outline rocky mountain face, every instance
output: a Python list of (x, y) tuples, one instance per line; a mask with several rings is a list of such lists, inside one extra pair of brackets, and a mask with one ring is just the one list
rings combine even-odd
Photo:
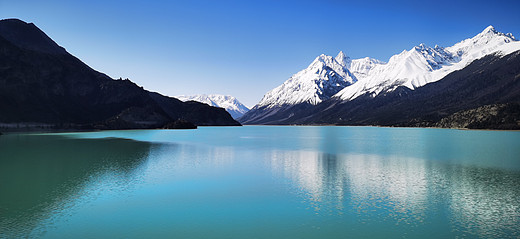
[(176, 98), (184, 102), (189, 101), (195, 101), (207, 104), (211, 106), (223, 108), (235, 119), (237, 119), (250, 110), (235, 98), (235, 97), (227, 95), (209, 94), (210, 95), (202, 94), (200, 95), (189, 95), (191, 96), (184, 95), (176, 96)]
[(33, 24), (14, 19), (0, 20), (0, 113), (0, 127), (21, 127), (29, 125), (58, 128), (113, 129), (148, 128), (158, 128), (180, 119), (189, 121), (197, 125), (239, 125), (225, 110), (199, 103), (193, 102), (186, 103), (174, 98), (147, 91), (128, 80), (115, 80), (103, 74), (92, 69), (57, 44)]
[[(384, 125), (419, 126), (419, 122), (424, 125), (435, 126), (433, 123), (456, 112), (491, 104), (515, 102), (519, 94), (514, 83), (518, 73), (516, 65), (512, 64), (518, 56), (515, 52), (520, 51), (520, 43), (510, 34), (500, 33), (490, 26), (473, 38), (467, 39), (447, 48), (436, 46), (432, 48), (422, 44), (394, 56), (386, 63), (367, 58), (353, 60), (343, 55), (342, 60), (338, 60), (355, 80), (332, 96), (315, 104), (294, 103), (283, 110), (265, 112), (264, 108), (273, 108), (273, 104), (259, 107), (260, 103), (238, 120), (246, 124), (336, 124), (359, 125)], [(452, 79), (456, 76), (457, 80)]]

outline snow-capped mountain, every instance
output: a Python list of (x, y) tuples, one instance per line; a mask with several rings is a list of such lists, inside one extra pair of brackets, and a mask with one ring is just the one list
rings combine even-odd
[(353, 84), (358, 80), (354, 73), (358, 74), (362, 78), (372, 70), (376, 66), (383, 63), (375, 59), (367, 58), (352, 60), (341, 51), (336, 57), (328, 56), (323, 54), (319, 56), (305, 69), (295, 74), (284, 83), (265, 94), (262, 100), (239, 120), (245, 123), (254, 122), (267, 122), (276, 123), (278, 119), (293, 117), (295, 111), (305, 111), (307, 107), (316, 105), (331, 98), (335, 94), (346, 87)]
[[(491, 54), (475, 60), (462, 69), (449, 74), (440, 80), (424, 85), (413, 90), (405, 86), (401, 86), (392, 91), (372, 97), (365, 95), (349, 101), (339, 101), (333, 98), (311, 108), (300, 111), (292, 111), (285, 114), (269, 118), (271, 124), (328, 124), (351, 125), (367, 125), (421, 127), (447, 127), (489, 129), (520, 129), (520, 86), (518, 79), (520, 75), (520, 50), (504, 55)], [(257, 124), (263, 122), (251, 122)], [(294, 114), (290, 117), (284, 116)]]
[(450, 73), (463, 68), (475, 60), (487, 55), (496, 53), (504, 55), (520, 49), (520, 43), (510, 34), (505, 34), (498, 32), (491, 26), (490, 26), (474, 37), (460, 42), (450, 47), (445, 48), (437, 46), (432, 48), (423, 44), (414, 47), (408, 51), (404, 51), (399, 54), (392, 56), (387, 64), (380, 64), (376, 65), (367, 73), (363, 76), (354, 74), (359, 81), (356, 84), (346, 87), (333, 97), (343, 100), (351, 100), (362, 95), (367, 94), (373, 97), (383, 92), (390, 92), (400, 86), (405, 86), (412, 90), (432, 82), (438, 81)]
[(198, 95), (184, 96), (186, 95), (177, 96), (175, 97), (182, 101), (195, 101), (208, 104), (208, 105), (223, 108), (230, 113), (231, 116), (235, 119), (239, 118), (249, 110), (247, 107), (240, 102), (233, 96), (225, 95), (209, 94), (211, 95), (201, 94), (203, 95)]
[(382, 93), (391, 92), (401, 86), (414, 90), (427, 84), (439, 81), (452, 72), (463, 69), (476, 60), (491, 55), (495, 55), (499, 58), (516, 51), (520, 50), (520, 42), (516, 40), (512, 34), (500, 33), (490, 26), (480, 33), (473, 37), (462, 41), (450, 47), (443, 48), (439, 46), (431, 47), (421, 44), (391, 57), (387, 63), (371, 58), (351, 59), (342, 52), (336, 57), (320, 55), (305, 69), (297, 73), (281, 85), (268, 92), (258, 104), (239, 120), (244, 124), (284, 124), (294, 122), (305, 122), (297, 117), (306, 117), (306, 111), (310, 114), (316, 114), (319, 107), (312, 107), (325, 101), (330, 103), (351, 101), (360, 96), (365, 95), (375, 97)]
[(336, 58), (322, 54), (315, 59), (307, 68), (297, 73), (281, 85), (266, 93), (261, 101), (257, 104), (257, 108), (265, 106), (270, 107), (289, 105), (293, 105), (301, 103), (308, 103), (315, 105), (331, 97), (345, 87), (355, 83), (357, 80), (353, 74), (348, 70), (347, 66), (351, 61), (341, 51)]

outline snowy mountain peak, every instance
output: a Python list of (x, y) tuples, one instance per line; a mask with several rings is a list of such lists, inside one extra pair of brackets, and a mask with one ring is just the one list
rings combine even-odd
[(478, 34), (472, 38), (466, 39), (450, 47), (447, 47), (446, 50), (451, 53), (458, 57), (469, 59), (472, 61), (490, 53), (498, 51), (501, 51), (500, 48), (507, 47), (508, 43), (515, 42), (517, 41), (511, 33), (506, 34), (499, 32), (492, 26), (488, 26), (488, 27)]
[(490, 25), (484, 29), (480, 34), (495, 33), (495, 34), (498, 33), (492, 25)]
[[(415, 59), (413, 60), (425, 61), (429, 67), (428, 71), (439, 69), (443, 65), (451, 61), (453, 57), (450, 53), (446, 52), (444, 48), (437, 46), (434, 48), (429, 47), (422, 43), (420, 45), (413, 48), (419, 55), (414, 57), (418, 57), (421, 59)], [(412, 55), (407, 56), (411, 61), (414, 56)]]
[(335, 59), (338, 60), (346, 58), (350, 58), (347, 56), (346, 55), (343, 51), (340, 51), (336, 57)]
[(413, 89), (441, 79), (448, 74), (452, 72), (463, 68), (475, 60), (490, 54), (508, 54), (512, 52), (520, 50), (520, 43), (510, 34), (505, 34), (497, 31), (493, 26), (489, 26), (480, 33), (473, 37), (462, 41), (450, 47), (445, 48), (438, 46), (432, 48), (422, 44), (414, 47), (408, 51), (405, 50), (399, 54), (392, 56), (387, 64), (379, 64), (372, 68), (365, 77), (361, 77), (351, 70), (359, 81), (337, 93), (336, 96), (344, 100), (351, 100), (359, 96), (367, 94), (373, 97), (383, 92), (387, 92), (395, 90), (398, 86), (404, 86)]
[(489, 26), (485, 28), (483, 32), (488, 31), (492, 31), (496, 33), (497, 32), (493, 26), (491, 25), (489, 25)]
[(423, 43), (418, 44), (420, 45), (414, 47), (414, 49), (418, 50), (422, 50), (427, 48), (431, 48), (427, 46)]
[(341, 65), (348, 68), (349, 67), (350, 67), (351, 62), (351, 58), (346, 55), (345, 55), (343, 51), (340, 51), (336, 57), (335, 58), (336, 61)]
[[(255, 107), (267, 106), (270, 107), (286, 105), (292, 105), (300, 103), (304, 103), (317, 104), (324, 100), (328, 99), (346, 86), (353, 84), (357, 80), (344, 64), (347, 58), (341, 51), (338, 58), (322, 54), (316, 58), (307, 68), (295, 74), (281, 85), (266, 93), (260, 102)], [(341, 60), (341, 63), (337, 60)]]
[(387, 63), (372, 58), (366, 57), (364, 58), (356, 59), (352, 60), (348, 66), (349, 71), (355, 76), (357, 80), (359, 80), (363, 79), (368, 76), (373, 69), (377, 66), (386, 64)]
[(325, 55), (326, 54), (322, 54), (315, 58), (315, 60), (308, 66), (311, 67), (319, 67), (327, 65), (332, 65), (335, 59), (333, 57)]
[(208, 105), (223, 108), (230, 113), (231, 116), (235, 119), (239, 118), (249, 110), (247, 107), (240, 102), (234, 97), (229, 95), (208, 94), (203, 94), (199, 95), (192, 95), (190, 96), (182, 95), (174, 97), (182, 101), (195, 101), (208, 104)]
[(516, 41), (516, 38), (510, 33), (503, 33), (498, 31), (491, 25), (486, 28), (480, 33), (471, 39), (472, 40), (476, 42), (481, 41), (488, 41), (491, 39), (499, 39), (507, 41), (507, 42), (512, 41)]

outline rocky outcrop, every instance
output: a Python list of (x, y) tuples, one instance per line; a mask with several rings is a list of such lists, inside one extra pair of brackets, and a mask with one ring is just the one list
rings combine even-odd
[(163, 129), (196, 129), (197, 127), (197, 126), (190, 122), (185, 120), (177, 120), (173, 122), (171, 122), (169, 123), (164, 126), (163, 125)]
[(516, 103), (511, 103), (507, 104), (498, 104), (488, 105), (468, 110), (460, 111), (442, 119), (433, 125), (434, 127), (451, 128), (483, 129), (515, 130), (520, 130), (520, 104)]

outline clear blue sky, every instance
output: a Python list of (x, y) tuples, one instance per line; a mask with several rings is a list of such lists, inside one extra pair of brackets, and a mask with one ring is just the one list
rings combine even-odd
[(0, 18), (16, 18), (36, 24), (60, 45), (95, 69), (115, 78), (128, 78), (147, 89), (168, 95), (212, 93), (233, 95), (248, 106), (256, 104), (267, 91), (279, 85), (295, 73), (304, 68), (319, 54), (336, 55), (341, 49), (352, 58), (371, 57), (386, 61), (392, 55), (419, 44), (447, 46), (475, 35), (491, 24), (501, 32), (510, 32), (520, 38), (520, 1), (434, 1), (428, 2), (406, 1), (274, 1), (268, 0), (212, 1), (64, 1), (48, 0), (44, 1), (0, 0)]

